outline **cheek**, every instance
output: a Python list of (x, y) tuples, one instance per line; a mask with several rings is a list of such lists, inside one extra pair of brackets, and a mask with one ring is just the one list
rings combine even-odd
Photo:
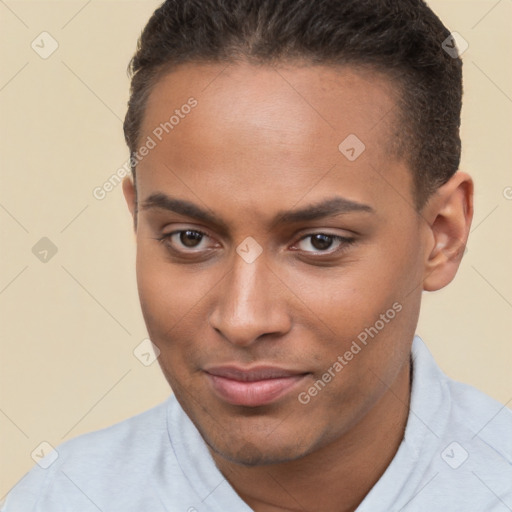
[[(290, 288), (305, 306), (300, 322), (311, 332), (317, 333), (317, 353), (321, 357), (322, 365), (328, 368), (341, 356), (347, 353), (350, 360), (343, 372), (347, 380), (340, 378), (330, 388), (333, 393), (343, 381), (345, 386), (351, 385), (358, 381), (357, 386), (371, 387), (370, 380), (362, 385), (359, 377), (364, 373), (380, 375), (387, 382), (407, 356), (409, 343), (413, 338), (419, 312), (421, 289), (416, 286), (420, 281), (421, 267), (418, 252), (407, 248), (408, 242), (404, 236), (386, 243), (382, 241), (360, 252), (361, 257), (357, 257), (340, 267), (313, 269), (302, 268), (300, 272), (288, 273), (286, 281)], [(350, 353), (353, 342), (359, 343), (352, 348), (357, 354)]]
[(166, 259), (161, 247), (153, 247), (150, 242), (139, 242), (137, 250), (137, 260), (136, 264), (138, 289), (143, 315), (152, 341), (162, 350), (166, 349), (162, 344), (163, 339), (173, 335), (174, 330), (179, 330), (180, 324), (199, 299), (194, 296), (195, 287), (190, 287), (187, 278), (177, 271), (176, 266), (169, 263)]
[(137, 257), (137, 282), (141, 306), (148, 328), (157, 332), (165, 329), (169, 329), (178, 322), (179, 318), (185, 314), (185, 301), (178, 301), (177, 298), (179, 292), (180, 282), (173, 273), (171, 268), (149, 254), (144, 249), (139, 246)]
[(414, 270), (408, 261), (400, 261), (393, 258), (388, 259), (366, 257), (339, 267), (323, 268), (303, 267), (289, 271), (281, 268), (281, 275), (292, 295), (299, 299), (296, 303), (303, 306), (295, 310), (295, 316), (299, 316), (299, 323), (308, 323), (308, 328), (316, 331), (325, 330), (328, 345), (332, 344), (332, 348), (343, 349), (343, 345), (356, 338), (361, 331), (377, 322), (381, 315), (391, 309), (389, 316), (394, 318), (393, 304), (397, 302), (403, 306), (406, 300), (409, 278), (403, 274)]
[(213, 292), (222, 276), (217, 270), (194, 269), (193, 266), (172, 264), (160, 246), (154, 247), (151, 243), (142, 242), (138, 244), (136, 268), (137, 272), (137, 281), (142, 312), (150, 338), (161, 351), (160, 360), (168, 367), (173, 361), (194, 361), (193, 353), (198, 350), (196, 341), (205, 338), (200, 331), (205, 331), (207, 324), (207, 311), (209, 294)]
[(137, 258), (136, 265), (139, 294), (144, 307), (148, 312), (153, 314), (153, 320), (158, 324), (164, 324), (168, 327), (173, 325), (205, 297), (212, 286), (207, 279), (203, 279), (205, 272), (192, 265), (172, 263), (163, 245), (156, 241), (148, 238), (140, 233), (137, 248)]

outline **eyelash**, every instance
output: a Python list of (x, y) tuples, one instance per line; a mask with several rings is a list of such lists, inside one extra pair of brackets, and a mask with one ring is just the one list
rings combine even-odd
[[(304, 254), (318, 258), (324, 256), (331, 256), (342, 253), (356, 241), (355, 238), (345, 237), (328, 233), (322, 231), (318, 231), (304, 235), (294, 243), (292, 247), (297, 246), (300, 242), (316, 235), (323, 235), (331, 238), (333, 243), (338, 242), (340, 245), (334, 250), (321, 251), (321, 250), (315, 252), (307, 251), (302, 251)], [(203, 237), (212, 238), (206, 233), (197, 229), (183, 229), (174, 231), (156, 238), (157, 241), (164, 244), (167, 248), (176, 254), (180, 255), (193, 255), (202, 252), (201, 250), (179, 250), (171, 246), (170, 241), (173, 236), (184, 233), (188, 231), (199, 234)], [(291, 249), (300, 252), (300, 249)]]

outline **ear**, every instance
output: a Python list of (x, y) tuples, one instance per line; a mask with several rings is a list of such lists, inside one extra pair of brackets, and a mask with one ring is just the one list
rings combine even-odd
[(133, 181), (131, 177), (125, 177), (122, 183), (123, 193), (129, 210), (132, 216), (134, 223), (134, 227), (136, 230), (137, 218), (137, 195), (136, 188)]
[(463, 256), (468, 237), (473, 215), (473, 182), (470, 176), (466, 173), (459, 171), (454, 174), (450, 180), (436, 191), (423, 209), (422, 215), (427, 222), (428, 235), (429, 241), (425, 264), (423, 287), (424, 291), (433, 291), (443, 288), (452, 281), (455, 276)]

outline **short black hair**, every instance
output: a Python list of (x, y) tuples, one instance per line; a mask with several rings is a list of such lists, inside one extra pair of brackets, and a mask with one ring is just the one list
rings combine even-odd
[[(450, 32), (423, 0), (166, 0), (154, 13), (141, 34), (135, 55), (130, 62), (131, 90), (123, 131), (132, 157), (136, 151), (147, 98), (160, 77), (180, 64), (192, 62), (235, 62), (239, 59), (271, 64), (300, 60), (313, 64), (365, 66), (385, 74), (399, 86), (400, 96), (395, 137), (400, 156), (404, 156), (413, 174), (416, 207), (421, 208), (432, 193), (456, 172), (460, 162), (461, 146), (459, 133), (462, 98), (462, 60), (444, 51), (442, 44), (450, 37)], [(135, 177), (136, 164), (132, 162), (132, 171)]]

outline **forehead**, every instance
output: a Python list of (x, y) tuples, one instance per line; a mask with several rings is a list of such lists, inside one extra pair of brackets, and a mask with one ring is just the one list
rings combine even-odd
[[(190, 184), (202, 197), (210, 196), (215, 189), (220, 201), (225, 195), (232, 200), (235, 192), (237, 201), (266, 208), (262, 202), (265, 197), (274, 201), (286, 198), (292, 203), (308, 193), (316, 199), (334, 186), (348, 198), (364, 202), (380, 196), (375, 188), (377, 172), (392, 174), (397, 164), (390, 151), (396, 125), (397, 110), (393, 82), (377, 72), (347, 67), (300, 65), (256, 65), (245, 63), (185, 64), (160, 78), (148, 98), (140, 136), (141, 144), (151, 136), (156, 145), (137, 167), (138, 185), (141, 192), (151, 193), (158, 187), (174, 187), (190, 198)], [(182, 106), (196, 102), (193, 108)]]
[[(198, 100), (202, 117), (193, 128), (206, 122), (213, 122), (225, 132), (230, 128), (235, 127), (240, 138), (245, 135), (256, 136), (256, 127), (263, 138), (270, 133), (280, 136), (284, 142), (302, 137), (305, 144), (316, 135), (330, 131), (341, 135), (348, 130), (364, 138), (377, 137), (384, 134), (389, 125), (381, 122), (386, 116), (390, 121), (396, 113), (395, 83), (381, 73), (364, 68), (322, 66), (309, 64), (256, 65), (245, 62), (208, 64), (188, 63), (161, 77), (154, 86), (146, 105), (143, 126), (144, 132), (163, 120), (191, 96)], [(197, 115), (191, 117), (187, 124), (194, 124)]]

